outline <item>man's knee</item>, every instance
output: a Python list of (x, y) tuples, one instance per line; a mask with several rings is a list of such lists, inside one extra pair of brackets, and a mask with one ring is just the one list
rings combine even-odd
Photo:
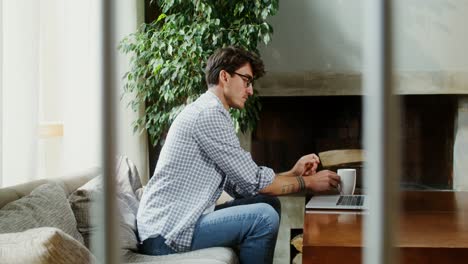
[(276, 211), (279, 217), (281, 217), (281, 203), (278, 197), (272, 196), (260, 195), (261, 197), (262, 198), (258, 201), (260, 202), (268, 204)]
[(280, 218), (277, 211), (272, 207), (272, 205), (265, 203), (260, 203), (256, 206), (258, 206), (258, 211), (257, 211), (260, 217), (271, 227), (272, 231), (276, 232), (278, 230), (279, 226)]

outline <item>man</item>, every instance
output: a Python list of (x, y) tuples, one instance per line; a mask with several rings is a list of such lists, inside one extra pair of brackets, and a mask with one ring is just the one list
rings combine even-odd
[[(137, 217), (137, 224), (143, 253), (153, 255), (162, 255), (218, 246), (239, 246), (239, 258), (241, 263), (272, 263), (279, 223), (280, 203), (276, 196), (301, 191), (306, 189), (317, 192), (333, 189), (339, 184), (340, 178), (334, 172), (328, 171), (315, 172), (320, 159), (314, 154), (307, 155), (299, 159), (290, 171), (275, 175), (272, 169), (256, 165), (249, 154), (241, 148), (230, 117), (229, 108), (242, 109), (248, 97), (253, 94), (253, 79), (261, 77), (264, 73), (263, 62), (254, 54), (235, 47), (227, 47), (216, 51), (208, 60), (206, 68), (206, 79), (208, 91), (187, 107), (177, 116), (170, 129), (163, 147), (153, 176), (150, 180), (142, 197)], [(215, 203), (223, 190), (238, 199), (216, 207)]]

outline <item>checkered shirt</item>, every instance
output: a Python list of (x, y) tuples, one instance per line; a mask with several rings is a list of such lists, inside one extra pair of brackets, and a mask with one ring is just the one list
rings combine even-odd
[(250, 154), (242, 149), (235, 132), (229, 112), (224, 108), (219, 98), (208, 91), (189, 105), (177, 116), (170, 129), (163, 147), (153, 176), (148, 183), (141, 200), (137, 216), (137, 222), (138, 230), (141, 241), (151, 237), (161, 236), (166, 239), (166, 244), (176, 251), (181, 252), (189, 251), (196, 222), (206, 210), (212, 208), (224, 189), (230, 195), (236, 197), (247, 197), (255, 195), (262, 189), (272, 183), (275, 176), (273, 169), (256, 165)]

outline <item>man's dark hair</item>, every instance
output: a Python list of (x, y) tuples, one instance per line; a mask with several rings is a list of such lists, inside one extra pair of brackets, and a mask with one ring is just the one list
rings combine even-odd
[(247, 51), (238, 47), (231, 46), (223, 48), (217, 49), (209, 58), (205, 70), (205, 76), (206, 82), (209, 87), (213, 85), (217, 85), (219, 81), (219, 73), (224, 70), (232, 75), (238, 69), (247, 63), (251, 64), (254, 80), (262, 77), (265, 73), (263, 61), (255, 53)]

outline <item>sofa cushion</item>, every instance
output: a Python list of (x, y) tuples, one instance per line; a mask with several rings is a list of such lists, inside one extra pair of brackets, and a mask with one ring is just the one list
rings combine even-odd
[[(84, 243), (87, 248), (90, 248), (89, 243), (91, 232), (94, 230), (92, 222), (92, 209), (93, 203), (98, 197), (97, 190), (102, 190), (102, 177), (98, 176), (85, 184), (78, 189), (69, 196), (69, 201), (77, 223), (77, 228), (83, 237)], [(96, 190), (93, 192), (92, 190)], [(96, 215), (96, 219), (98, 219)]]
[(96, 263), (94, 256), (79, 242), (64, 232), (56, 228), (44, 227), (32, 229), (18, 233), (0, 234), (0, 259), (2, 263), (44, 263), (51, 264)]
[[(122, 248), (126, 249), (137, 250), (138, 239), (136, 233), (136, 215), (139, 205), (139, 201), (136, 195), (138, 189), (141, 189), (141, 182), (135, 165), (125, 156), (118, 157), (116, 168), (116, 199), (119, 215), (119, 229), (120, 241)], [(86, 245), (89, 249), (90, 236), (96, 229), (95, 222), (92, 222), (92, 217), (99, 219), (102, 210), (95, 212), (98, 215), (93, 215), (92, 206), (102, 193), (103, 189), (102, 180), (102, 175), (95, 178), (79, 188), (69, 196), (69, 200), (77, 222), (77, 227), (84, 239)]]
[(238, 264), (238, 259), (235, 253), (231, 248), (223, 247), (213, 247), (211, 248), (202, 249), (184, 253), (180, 253), (168, 255), (160, 256), (154, 256), (139, 254), (133, 252), (128, 250), (123, 252), (121, 257), (123, 263), (147, 263), (170, 264), (177, 264), (181, 263), (188, 264)]
[(33, 190), (39, 186), (48, 183), (59, 183), (63, 185), (66, 192), (67, 197), (80, 186), (82, 185), (101, 173), (101, 169), (98, 167), (92, 167), (90, 168), (82, 169), (78, 171), (71, 173), (66, 174), (60, 178), (52, 179), (44, 179), (36, 180), (29, 182), (8, 187), (0, 188), (0, 208), (11, 202), (21, 198), (22, 197), (30, 194), (32, 190)]
[(67, 199), (64, 189), (56, 183), (48, 183), (40, 186), (33, 190), (30, 194), (8, 204), (3, 207), (0, 211), (0, 233), (15, 233), (38, 227), (54, 227), (62, 230), (83, 244), (83, 239), (76, 227), (77, 223)]

